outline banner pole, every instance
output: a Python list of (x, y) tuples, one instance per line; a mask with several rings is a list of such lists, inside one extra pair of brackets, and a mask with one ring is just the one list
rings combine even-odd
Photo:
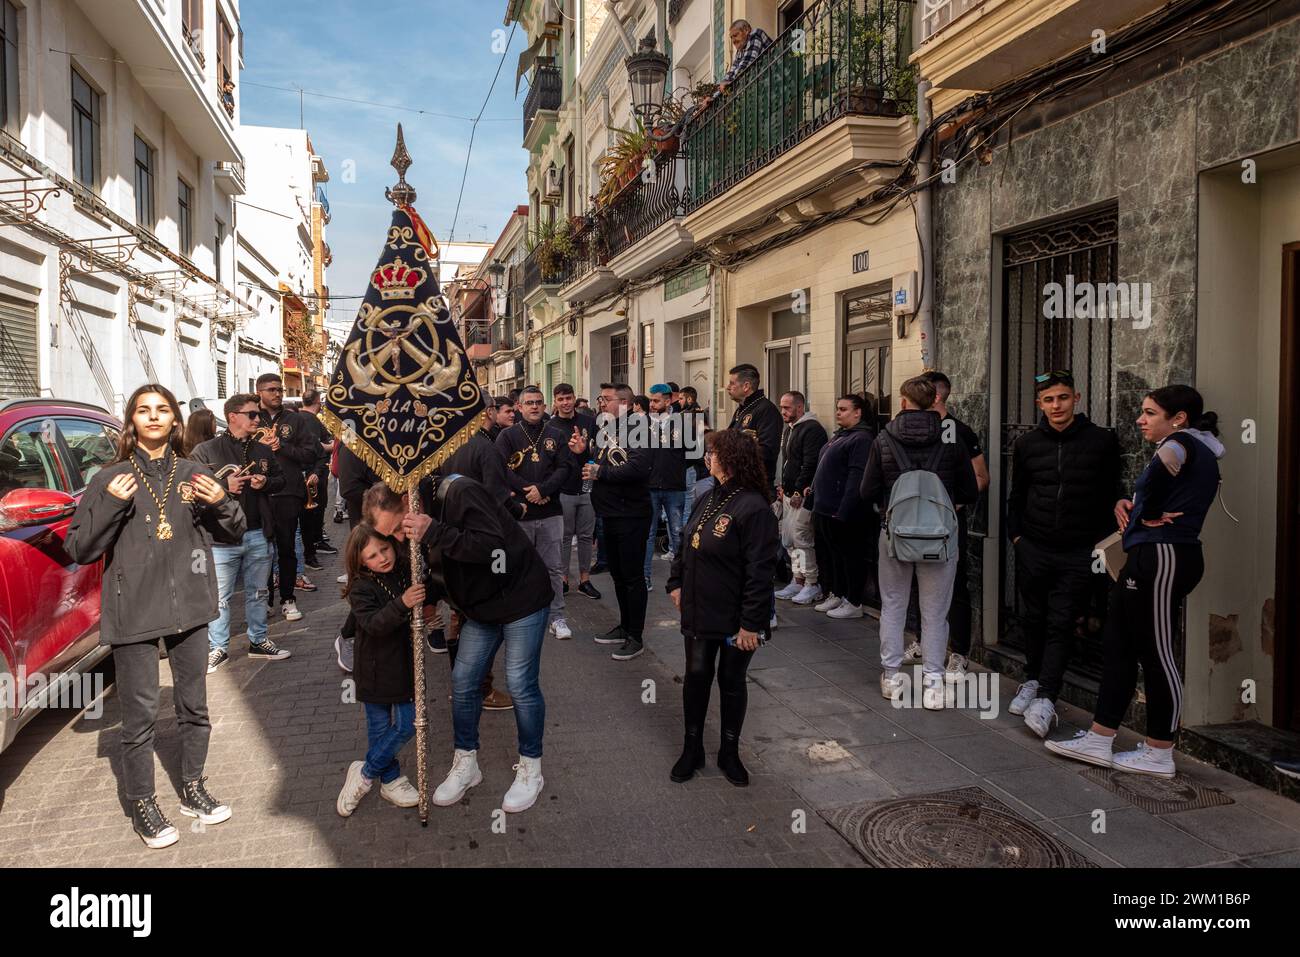
[[(423, 605), (412, 610), (412, 634), (414, 669), (414, 682), (416, 749), (418, 766), (417, 771), (417, 783), (419, 795), (419, 818), (422, 827), (427, 827), (429, 812), (427, 761), (427, 735), (428, 727), (424, 657), (424, 628)], [(411, 580), (413, 585), (423, 578), (423, 567), (420, 543), (414, 536), (408, 536), (408, 543), (410, 550)], [(410, 512), (419, 513), (421, 509), (417, 478), (412, 477), (408, 484), (408, 507)]]

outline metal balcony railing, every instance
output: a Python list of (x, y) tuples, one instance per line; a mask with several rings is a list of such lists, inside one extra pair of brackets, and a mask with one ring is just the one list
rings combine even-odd
[(558, 110), (561, 104), (562, 94), (562, 75), (558, 67), (552, 62), (542, 62), (539, 58), (530, 82), (530, 89), (524, 105), (523, 120), (523, 133), (526, 138), (533, 119), (539, 110)]
[(922, 13), (922, 41), (927, 40), (965, 12), (983, 4), (987, 0), (923, 0)]
[(571, 280), (575, 261), (568, 257), (548, 257), (540, 245), (529, 253), (523, 262), (523, 295), (528, 295), (542, 285), (564, 285)]
[(795, 21), (686, 128), (684, 145), (688, 155), (687, 206), (690, 211), (717, 197), (837, 119), (846, 115), (896, 116), (911, 109), (915, 99), (914, 69), (906, 62), (911, 49), (912, 0), (820, 0)]

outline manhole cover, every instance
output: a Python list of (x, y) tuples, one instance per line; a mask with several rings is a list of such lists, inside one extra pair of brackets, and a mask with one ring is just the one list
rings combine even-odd
[(981, 789), (972, 787), (843, 808), (830, 813), (827, 819), (872, 866), (902, 868), (1008, 867), (1013, 868), (1071, 868), (1095, 866), (1088, 860), (1044, 832)]
[(1082, 776), (1122, 796), (1135, 806), (1150, 813), (1160, 815), (1196, 809), (1235, 804), (1233, 799), (1223, 792), (1197, 783), (1181, 773), (1176, 773), (1173, 779), (1103, 768), (1088, 768), (1080, 771)]

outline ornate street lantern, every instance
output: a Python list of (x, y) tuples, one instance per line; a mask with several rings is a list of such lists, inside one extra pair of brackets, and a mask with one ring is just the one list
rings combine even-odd
[(664, 91), (671, 64), (669, 57), (656, 50), (656, 42), (653, 35), (642, 40), (636, 53), (626, 58), (625, 63), (628, 74), (634, 113), (639, 117), (646, 129), (652, 128), (654, 120), (662, 106)]

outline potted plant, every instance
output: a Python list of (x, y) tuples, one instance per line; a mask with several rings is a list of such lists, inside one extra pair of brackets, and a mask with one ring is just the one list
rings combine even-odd
[(596, 199), (600, 205), (610, 205), (622, 191), (639, 176), (652, 142), (639, 120), (634, 129), (618, 129), (616, 141), (606, 152), (600, 161), (601, 186)]

